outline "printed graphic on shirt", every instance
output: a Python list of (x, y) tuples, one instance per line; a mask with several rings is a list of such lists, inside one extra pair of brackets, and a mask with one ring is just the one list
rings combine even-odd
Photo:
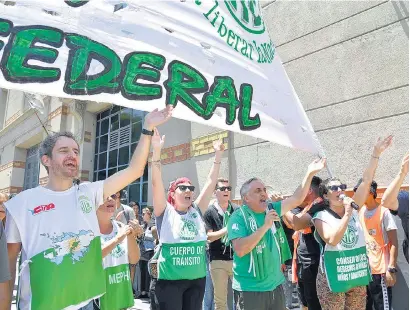
[(44, 252), (44, 258), (45, 258), (58, 265), (61, 264), (65, 256), (69, 256), (73, 263), (80, 262), (89, 249), (90, 244), (94, 237), (94, 233), (90, 230), (86, 231), (82, 230), (77, 234), (71, 232), (63, 233), (62, 235), (50, 236), (50, 234), (39, 234), (41, 236), (49, 238), (52, 242), (52, 247)]
[(90, 200), (87, 196), (83, 195), (80, 195), (78, 199), (79, 204), (81, 209), (83, 213), (87, 214), (91, 212), (92, 208), (92, 205)]
[[(58, 309), (63, 309), (71, 305), (75, 305), (99, 296), (105, 292), (105, 277), (102, 265), (102, 257), (100, 237), (95, 237), (91, 231), (80, 230), (78, 233), (69, 232), (54, 236), (49, 234), (43, 234), (40, 236), (48, 238), (53, 242), (50, 248), (37, 254), (30, 259), (29, 269), (30, 273), (30, 285), (32, 294), (31, 305), (31, 310)], [(83, 278), (88, 281), (78, 281)]]
[(358, 232), (355, 226), (349, 225), (341, 241), (341, 245), (344, 247), (349, 249), (354, 247), (357, 243), (359, 238), (358, 236)]
[(198, 230), (194, 222), (191, 221), (185, 218), (182, 218), (181, 221), (181, 226), (179, 235), (182, 240), (194, 240), (195, 238), (198, 234)]
[(51, 203), (47, 205), (41, 205), (36, 207), (32, 210), (27, 210), (33, 215), (37, 215), (41, 213), (51, 211), (55, 209), (55, 205), (52, 203)]

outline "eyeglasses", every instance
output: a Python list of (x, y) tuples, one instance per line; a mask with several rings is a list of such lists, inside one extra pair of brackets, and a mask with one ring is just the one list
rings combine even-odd
[(232, 190), (232, 187), (230, 186), (220, 186), (222, 187), (218, 187), (217, 190), (222, 191), (227, 191), (225, 190), (230, 191)]
[(182, 191), (184, 192), (188, 189), (192, 192), (194, 192), (195, 188), (195, 186), (191, 185), (190, 186), (184, 185), (178, 185), (177, 188), (178, 188)]
[(113, 199), (117, 199), (118, 198), (117, 194), (112, 194), (110, 197)]
[(330, 189), (332, 191), (337, 191), (340, 187), (340, 191), (341, 190), (343, 191), (347, 189), (347, 185), (345, 184), (342, 184), (338, 185), (333, 185), (328, 187), (328, 189)]

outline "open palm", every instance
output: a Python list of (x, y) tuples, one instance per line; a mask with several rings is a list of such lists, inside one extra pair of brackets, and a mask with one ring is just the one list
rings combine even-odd
[(387, 149), (392, 143), (393, 135), (389, 135), (389, 136), (383, 139), (379, 137), (374, 147), (375, 152), (378, 153), (375, 155), (379, 155)]
[(147, 114), (145, 118), (145, 123), (148, 128), (152, 128), (160, 125), (164, 123), (170, 119), (172, 115), (173, 107), (172, 105), (167, 105), (167, 107), (161, 110), (156, 109)]
[(326, 158), (319, 158), (315, 160), (309, 165), (308, 170), (311, 173), (316, 173), (322, 170), (322, 169), (326, 167)]

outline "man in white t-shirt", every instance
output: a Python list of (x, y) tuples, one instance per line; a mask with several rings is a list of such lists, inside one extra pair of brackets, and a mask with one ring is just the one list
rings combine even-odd
[(6, 231), (10, 269), (12, 277), (10, 287), (14, 287), (17, 257), (21, 249), (22, 253), (19, 305), (19, 310), (68, 309), (89, 309), (91, 300), (105, 294), (105, 277), (102, 267), (101, 242), (96, 210), (108, 196), (116, 193), (143, 175), (149, 152), (153, 128), (165, 122), (171, 117), (173, 107), (169, 106), (161, 111), (155, 110), (146, 116), (141, 137), (128, 167), (103, 181), (73, 185), (73, 181), (78, 175), (80, 163), (80, 147), (71, 133), (56, 133), (47, 137), (42, 143), (39, 150), (39, 156), (48, 173), (48, 182), (45, 187), (38, 187), (24, 191), (5, 204), (7, 211)]

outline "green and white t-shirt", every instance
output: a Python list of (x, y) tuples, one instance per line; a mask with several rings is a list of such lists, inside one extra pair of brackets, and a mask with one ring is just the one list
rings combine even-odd
[[(321, 253), (320, 268), (326, 275), (330, 290), (335, 293), (346, 292), (355, 287), (366, 286), (371, 281), (371, 276), (367, 254), (364, 233), (356, 210), (354, 209), (346, 230), (341, 241), (335, 246), (324, 243), (317, 231), (313, 233), (321, 248)], [(318, 219), (326, 223), (331, 227), (339, 227), (341, 219), (337, 218), (326, 209), (315, 214), (312, 221)]]
[(160, 232), (160, 251), (157, 263), (158, 273), (158, 279), (175, 280), (180, 280), (184, 279), (189, 280), (202, 278), (206, 276), (206, 243), (207, 237), (204, 223), (199, 212), (196, 208), (190, 207), (185, 214), (178, 213), (173, 206), (167, 203), (163, 216)]
[(95, 209), (103, 202), (103, 181), (92, 183), (84, 183), (62, 192), (51, 191), (41, 186), (24, 191), (6, 203), (8, 215), (6, 227), (7, 243), (22, 243), (22, 260), (19, 299), (19, 310), (43, 310), (78, 309), (105, 293), (105, 280), (102, 259), (100, 232)]
[[(134, 305), (134, 303), (129, 265), (128, 252), (128, 247), (127, 238), (126, 238), (112, 250), (110, 254), (103, 258), (103, 263), (105, 271), (106, 281), (106, 293), (100, 299), (100, 310), (116, 310), (125, 309)], [(102, 240), (102, 246), (103, 246), (117, 235), (119, 228), (118, 222), (112, 220), (113, 226), (113, 230), (110, 234), (101, 236)]]
[[(272, 229), (266, 232), (265, 236), (261, 240), (256, 247), (255, 256), (254, 258), (252, 251), (240, 258), (235, 252), (233, 259), (233, 276), (232, 289), (239, 291), (251, 291), (258, 292), (271, 291), (283, 283), (285, 279), (281, 269), (281, 258), (279, 245), (274, 236), (276, 232), (274, 225)], [(242, 206), (231, 215), (228, 225), (228, 240), (231, 241), (238, 238), (245, 238), (264, 225), (266, 213), (256, 213), (246, 206)], [(272, 206), (280, 216), (281, 213), (281, 202), (277, 202), (272, 204)], [(258, 263), (263, 270), (260, 275), (256, 274), (254, 269), (251, 267)], [(247, 212), (243, 213), (241, 209), (247, 207)]]

